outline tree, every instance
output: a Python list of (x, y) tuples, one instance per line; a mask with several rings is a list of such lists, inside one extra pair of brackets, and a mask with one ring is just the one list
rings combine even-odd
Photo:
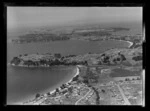
[(116, 58), (117, 61), (120, 61), (120, 58)]
[(61, 60), (65, 59), (63, 58), (65, 57), (61, 57)]
[(132, 58), (132, 60), (139, 61), (141, 61), (143, 59), (142, 56), (136, 56)]
[(104, 53), (100, 56), (106, 56), (106, 54)]
[(102, 62), (100, 61), (99, 60), (98, 65), (102, 65)]
[(69, 87), (68, 90), (68, 92), (72, 93), (72, 87)]
[(77, 81), (79, 76), (78, 74), (77, 76), (76, 76), (71, 80), (73, 81)]
[(126, 77), (125, 81), (129, 81), (131, 79), (127, 78)]
[(29, 54), (24, 54), (24, 56), (27, 56)]
[(62, 89), (66, 88), (66, 86), (67, 85), (63, 84), (59, 87)]
[(62, 87), (65, 88), (67, 86), (64, 84), (62, 84)]
[(40, 61), (40, 65), (42, 65), (46, 63), (46, 60), (41, 59)]
[(60, 63), (61, 62), (57, 59), (55, 59), (54, 64), (55, 65), (59, 65)]
[(124, 55), (122, 54), (120, 54), (122, 61), (125, 61), (126, 59)]
[(88, 84), (87, 85), (88, 87), (92, 87), (93, 89), (92, 85)]
[(47, 94), (47, 95), (51, 95), (49, 91)]
[(60, 89), (56, 88), (56, 92), (59, 92), (59, 90)]
[(67, 90), (65, 90), (62, 92), (63, 94), (67, 93)]
[(105, 63), (109, 63), (109, 56), (105, 56), (103, 62)]
[(38, 92), (35, 97), (35, 98), (39, 98), (40, 96), (40, 94)]
[(11, 64), (13, 64), (18, 65), (21, 61), (18, 57), (14, 57), (12, 61), (11, 60)]
[(85, 60), (84, 65), (88, 65), (88, 62), (86, 61)]
[(105, 90), (104, 89), (100, 90), (104, 93), (105, 93)]
[(140, 77), (137, 77), (137, 80), (140, 80)]
[(89, 83), (88, 79), (84, 79), (83, 82), (83, 83), (88, 84), (89, 84)]
[(57, 58), (61, 58), (61, 54), (57, 53), (53, 55)]

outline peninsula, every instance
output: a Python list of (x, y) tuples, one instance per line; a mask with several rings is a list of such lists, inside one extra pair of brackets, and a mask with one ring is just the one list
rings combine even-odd
[[(65, 57), (63, 60), (75, 61), (84, 60), (88, 61), (86, 65), (77, 65), (80, 64), (81, 63), (76, 62), (77, 67), (77, 71), (74, 77), (66, 83), (61, 85), (61, 86), (52, 91), (48, 92), (44, 94), (36, 94), (35, 99), (30, 100), (23, 103), (25, 105), (63, 105), (67, 104), (72, 105), (123, 105), (142, 105), (142, 93), (140, 93), (142, 90), (142, 66), (141, 68), (142, 61), (142, 57), (141, 53), (142, 49), (138, 48), (134, 49), (115, 49), (109, 50), (101, 54), (86, 54), (82, 56)], [(132, 90), (133, 91), (129, 91), (128, 89)], [(117, 71), (119, 71), (120, 69), (121, 73)], [(92, 57), (92, 61), (90, 61), (91, 59)]]
[[(73, 65), (77, 66), (77, 72), (73, 78), (66, 83), (52, 91), (48, 92), (45, 94), (41, 94), (37, 93), (35, 96), (35, 99), (30, 100), (23, 103), (25, 105), (46, 105), (67, 104), (82, 105), (86, 104), (97, 105), (119, 105), (117, 104), (124, 105), (141, 105), (142, 99), (142, 93), (140, 93), (142, 90), (142, 47), (140, 46), (136, 48), (129, 48), (121, 49), (117, 48), (115, 49), (111, 49), (99, 54), (93, 53), (89, 53), (82, 55), (73, 55), (63, 56), (59, 53), (55, 54), (45, 53), (47, 54), (29, 54), (21, 55), (17, 57), (14, 57), (10, 64), (15, 66), (24, 67), (50, 67), (54, 65)], [(131, 93), (128, 89), (132, 89)]]

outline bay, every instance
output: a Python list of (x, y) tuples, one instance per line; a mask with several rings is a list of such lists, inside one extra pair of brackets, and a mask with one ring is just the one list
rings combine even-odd
[(75, 67), (71, 67), (60, 66), (48, 68), (44, 67), (38, 68), (32, 68), (18, 67), (8, 66), (7, 75), (7, 104), (17, 104), (26, 100), (35, 98), (35, 95), (38, 93), (42, 94), (55, 89), (55, 88), (60, 86), (61, 84), (65, 83), (73, 77), (75, 73)]
[[(47, 68), (49, 67), (33, 68), (21, 67), (7, 66), (7, 104), (16, 104), (20, 102), (24, 101), (30, 98), (34, 98), (36, 93), (41, 93), (49, 91), (54, 89), (62, 84), (70, 80), (75, 74), (75, 70), (76, 68), (72, 66), (67, 67), (65, 66), (58, 66)], [(49, 53), (53, 54), (56, 53), (60, 53), (64, 56), (72, 54), (79, 55), (85, 54), (90, 52), (93, 53), (100, 53), (108, 49), (113, 48), (124, 48), (129, 46), (129, 43), (124, 41), (117, 41), (113, 40), (105, 41), (97, 42), (99, 41), (87, 41), (71, 40), (69, 41), (60, 41), (44, 43), (38, 43), (18, 44), (8, 43), (7, 46), (7, 63), (9, 63), (12, 58), (21, 54), (30, 54), (37, 53), (42, 54)]]

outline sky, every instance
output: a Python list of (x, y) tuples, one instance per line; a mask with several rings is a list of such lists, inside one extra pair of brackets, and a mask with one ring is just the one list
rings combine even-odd
[(93, 22), (105, 23), (112, 22), (133, 22), (137, 21), (142, 22), (142, 7), (9, 7), (11, 6), (7, 7), (7, 27), (11, 29), (16, 28), (18, 28), (28, 26), (44, 26), (51, 25), (49, 26), (65, 24), (70, 23), (75, 23), (79, 21), (88, 22), (86, 23)]

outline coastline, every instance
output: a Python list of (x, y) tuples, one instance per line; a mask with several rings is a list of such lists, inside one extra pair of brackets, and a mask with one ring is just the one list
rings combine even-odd
[[(67, 85), (72, 82), (73, 78), (77, 76), (78, 74), (79, 76), (80, 71), (79, 73), (79, 69), (77, 65), (76, 67), (76, 71), (75, 75), (68, 81), (69, 82), (63, 83)], [(56, 90), (56, 88), (48, 93), (53, 94)], [(60, 87), (57, 87), (60, 91), (61, 90), (60, 86), (62, 85), (58, 86)]]
[[(42, 95), (41, 93), (39, 98), (28, 99), (27, 101), (20, 102), (22, 103), (19, 103), (23, 105), (26, 104), (33, 103), (34, 104), (38, 99), (42, 97), (43, 98), (47, 96), (47, 92), (48, 93), (52, 94), (55, 93), (57, 88), (60, 90), (62, 89), (60, 88), (62, 85), (62, 84), (58, 86), (59, 87), (54, 88), (54, 90), (49, 89), (49, 91), (43, 92)], [(80, 65), (77, 65), (76, 68), (76, 72), (74, 76), (68, 81), (65, 83), (63, 83), (63, 84), (68, 85), (69, 85), (69, 82), (70, 84), (75, 76), (76, 78), (77, 74), (78, 76), (80, 72), (79, 69)], [(35, 96), (36, 95), (32, 96), (35, 97)]]
[[(77, 76), (78, 74), (79, 76), (80, 71), (79, 73), (79, 69), (77, 65), (76, 67), (76, 71), (75, 75), (68, 81), (69, 82), (63, 83), (67, 85), (72, 82), (73, 78)], [(55, 89), (49, 92), (51, 94), (55, 92), (56, 91), (56, 87)], [(62, 84), (58, 87), (57, 87), (60, 91), (61, 88), (60, 87)], [(45, 94), (46, 94), (46, 93), (45, 92)], [(43, 95), (44, 95), (44, 94), (43, 93)]]
[(77, 76), (77, 74), (78, 76), (80, 72), (79, 69), (79, 65), (75, 66), (77, 67), (76, 70), (76, 74), (67, 82), (64, 84), (70, 84), (68, 83), (72, 82), (73, 78)]
[(110, 39), (111, 40), (117, 41), (121, 41), (129, 43), (128, 49), (129, 48), (133, 45), (133, 42), (124, 40), (122, 40)]

